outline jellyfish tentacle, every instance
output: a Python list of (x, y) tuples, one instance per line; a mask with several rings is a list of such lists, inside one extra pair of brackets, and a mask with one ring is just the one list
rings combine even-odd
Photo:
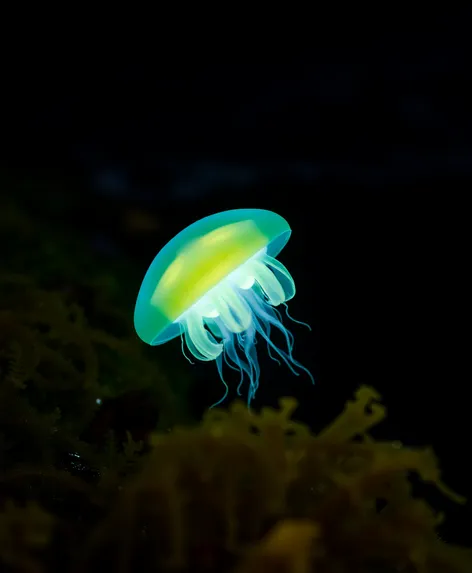
[[(217, 327), (224, 346), (224, 359), (229, 368), (240, 373), (242, 381), (244, 373), (241, 369), (237, 355), (235, 354), (235, 350), (231, 348), (235, 345), (233, 344), (234, 338), (228, 330), (223, 326)], [(215, 327), (212, 325), (212, 331)]]
[[(264, 340), (267, 340), (267, 338), (270, 338), (271, 332), (271, 326), (270, 322), (264, 322), (266, 321), (260, 323), (261, 328), (265, 328), (264, 329), (266, 336), (265, 338), (264, 336)], [(268, 342), (267, 344), (267, 350), (270, 358), (280, 366), (281, 366), (281, 363), (279, 359), (274, 355), (270, 344)], [(248, 297), (256, 296), (252, 293), (248, 293)], [(259, 290), (259, 291), (263, 297), (263, 291)], [(263, 299), (259, 300), (263, 301)]]
[(224, 348), (225, 360), (228, 365), (234, 364), (233, 368), (240, 372), (240, 378), (237, 389), (238, 395), (241, 395), (241, 391), (244, 380), (245, 374), (251, 379), (251, 367), (239, 354), (235, 343), (238, 342), (238, 347), (240, 344), (240, 334), (235, 335), (226, 328), (224, 324), (220, 324), (220, 327), (224, 342)]
[(227, 397), (229, 392), (229, 388), (228, 385), (224, 379), (223, 375), (222, 360), (222, 352), (221, 354), (217, 356), (216, 360), (217, 368), (220, 378), (224, 386), (225, 390), (223, 396), (216, 402), (212, 405), (211, 404), (210, 409), (216, 407), (222, 403)]
[(262, 328), (258, 319), (256, 317), (255, 322), (257, 331), (264, 337), (269, 345), (279, 354), (293, 374), (299, 377), (300, 373), (295, 370), (295, 366), (307, 373), (311, 380), (314, 385), (315, 382), (313, 376), (310, 371), (294, 358), (291, 353), (288, 353), (283, 350), (279, 348), (267, 337)]
[(227, 302), (227, 301), (222, 298), (215, 301), (215, 307), (217, 310), (222, 321), (225, 325), (230, 331), (235, 333), (240, 332), (243, 330), (242, 328), (235, 319)]
[(283, 289), (274, 273), (266, 266), (261, 262), (257, 260), (253, 261), (252, 269), (256, 280), (273, 306), (277, 306), (281, 303), (285, 301), (285, 294)]
[[(284, 335), (290, 355), (292, 354), (294, 343), (294, 338), (291, 332), (286, 328), (284, 326), (281, 320), (280, 321), (275, 313), (280, 315), (277, 310), (263, 300), (253, 297), (253, 303), (257, 316), (262, 317), (267, 323), (276, 327)], [(266, 336), (268, 336), (265, 332)]]
[[(262, 303), (269, 313), (274, 313), (281, 324), (283, 324), (283, 320), (281, 312), (276, 308), (269, 305), (266, 301), (262, 300)], [(292, 334), (290, 330), (286, 329), (285, 329), (288, 337), (290, 338), (290, 345), (289, 347), (293, 350), (295, 339), (294, 335)], [(286, 303), (281, 303), (284, 304)]]
[(180, 331), (181, 345), (181, 349), (182, 353), (187, 360), (190, 364), (194, 365), (194, 362), (188, 357), (186, 352), (185, 349), (185, 329), (182, 323), (179, 324)]
[(185, 319), (186, 337), (187, 345), (193, 354), (192, 349), (189, 343), (190, 339), (194, 347), (203, 358), (195, 356), (201, 360), (210, 361), (215, 359), (220, 355), (223, 350), (223, 344), (216, 342), (211, 332), (205, 329), (203, 317), (195, 311), (186, 313)]
[[(295, 296), (296, 290), (295, 283), (290, 273), (286, 267), (281, 262), (267, 254), (264, 254), (261, 258), (261, 262), (269, 266), (274, 273), (280, 284), (281, 284), (285, 294), (285, 302), (291, 299)], [(280, 277), (276, 276), (280, 273)]]
[(230, 331), (235, 333), (242, 332), (248, 328), (251, 322), (251, 313), (250, 309), (243, 299), (229, 286), (223, 287), (222, 285), (211, 297), (213, 305), (219, 314), (221, 319), (225, 325)]
[[(269, 344), (267, 344), (267, 349), (269, 357), (280, 366), (281, 366), (281, 362), (280, 361), (273, 353), (271, 348)], [(267, 335), (269, 337), (270, 337), (271, 329), (270, 323), (266, 325)]]
[(252, 315), (251, 310), (249, 306), (242, 295), (235, 289), (228, 289), (228, 292), (226, 294), (226, 299), (243, 330), (247, 330), (251, 325), (252, 319)]
[(218, 321), (218, 318), (210, 319), (212, 318), (208, 318), (206, 319), (205, 320), (205, 325), (209, 330), (212, 335), (215, 339), (222, 339), (224, 338), (220, 325)]
[(290, 354), (288, 354), (280, 348), (277, 347), (267, 335), (258, 318), (255, 318), (254, 320), (257, 330), (262, 336), (274, 351), (276, 351), (279, 356), (283, 359), (289, 368), (292, 372), (294, 374), (298, 376), (299, 374), (292, 365), (292, 363), (295, 363)]
[(185, 341), (187, 348), (193, 356), (197, 359), (202, 361), (206, 361), (207, 360), (198, 350), (195, 346), (187, 330), (185, 330), (185, 336), (184, 334)]
[[(254, 347), (255, 328), (251, 325), (251, 328), (246, 333), (237, 335), (238, 347), (241, 351), (242, 356), (238, 355), (238, 360), (241, 367), (248, 376), (250, 388), (254, 384), (258, 384), (259, 372), (259, 368), (256, 351)], [(242, 379), (237, 389), (241, 390), (243, 381)]]
[[(293, 357), (293, 336), (288, 329), (285, 328), (282, 322), (278, 320), (274, 312), (275, 309), (271, 308), (263, 299), (259, 299), (253, 294), (248, 294), (251, 298), (252, 305), (255, 311), (254, 322), (257, 330), (267, 342), (267, 343), (285, 362), (290, 369), (295, 375), (299, 375), (294, 366), (306, 372), (314, 385), (315, 382), (313, 376), (310, 371), (306, 368)], [(288, 349), (288, 353), (277, 347), (269, 337), (264, 326), (262, 321), (266, 321), (280, 330), (285, 337)], [(263, 309), (265, 305), (267, 310)]]
[(249, 389), (248, 406), (252, 396), (254, 396), (259, 386), (260, 370), (256, 351), (253, 343), (256, 331), (253, 324), (246, 332), (243, 343), (245, 356), (250, 369), (249, 384)]
[[(231, 358), (227, 348), (225, 347), (224, 357), (225, 361), (229, 368), (235, 371), (240, 372), (241, 372), (241, 369), (237, 367), (237, 360), (235, 363)], [(230, 341), (231, 340), (229, 340), (225, 342), (229, 345)]]
[(285, 307), (285, 312), (287, 317), (293, 322), (307, 327), (310, 331), (312, 331), (312, 327), (307, 323), (296, 319), (291, 316), (288, 310), (288, 306), (285, 302), (281, 304)]
[(234, 342), (234, 338), (231, 338), (230, 344), (226, 347), (227, 351), (227, 355), (232, 362), (237, 365), (241, 373), (239, 382), (237, 388), (237, 392), (238, 396), (241, 396), (242, 387), (244, 382), (244, 374), (248, 372), (246, 368), (238, 355)]

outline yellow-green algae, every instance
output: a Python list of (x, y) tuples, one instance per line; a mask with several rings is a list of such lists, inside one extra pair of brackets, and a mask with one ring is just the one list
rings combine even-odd
[[(87, 549), (84, 567), (94, 570), (144, 571), (151, 564), (159, 570), (197, 571), (254, 570), (254, 558), (259, 565), (257, 570), (302, 572), (307, 571), (359, 573), (402, 571), (437, 573), (472, 571), (470, 551), (444, 544), (435, 531), (442, 518), (425, 501), (412, 496), (408, 474), (413, 471), (458, 503), (466, 501), (442, 484), (436, 458), (430, 449), (408, 448), (395, 443), (377, 442), (369, 436), (368, 431), (385, 417), (385, 409), (378, 401), (380, 396), (370, 387), (361, 387), (337, 419), (316, 436), (305, 426), (291, 420), (291, 416), (297, 405), (293, 398), (282, 398), (279, 410), (264, 408), (260, 414), (253, 413), (240, 403), (235, 403), (229, 411), (215, 410), (209, 412), (200, 426), (193, 429), (178, 429), (167, 435), (154, 435), (153, 450), (142, 472), (124, 487), (109, 515), (97, 529)], [(271, 528), (283, 526), (279, 536), (293, 537), (300, 523), (310, 525), (301, 530), (312, 533), (312, 544), (303, 544), (305, 556), (300, 558), (298, 543), (288, 543), (279, 558), (265, 555)]]

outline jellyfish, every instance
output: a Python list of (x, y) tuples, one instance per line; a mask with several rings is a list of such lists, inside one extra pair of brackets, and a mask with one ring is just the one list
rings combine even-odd
[[(259, 386), (260, 370), (256, 349), (257, 339), (264, 341), (270, 357), (281, 365), (283, 361), (296, 376), (303, 370), (315, 382), (310, 372), (293, 358), (294, 336), (283, 324), (282, 315), (277, 307), (284, 306), (287, 319), (309, 326), (292, 318), (288, 311), (287, 301), (295, 296), (295, 284), (287, 268), (276, 258), (287, 242), (291, 234), (290, 226), (284, 218), (271, 211), (259, 209), (234, 209), (207, 216), (184, 229), (165, 245), (153, 260), (143, 280), (135, 306), (134, 323), (137, 334), (145, 342), (151, 345), (161, 345), (180, 336), (184, 356), (191, 362), (190, 355), (201, 361), (215, 361), (219, 375), (224, 386), (224, 395), (213, 406), (220, 404), (228, 396), (228, 387), (223, 370), (224, 365), (240, 373), (237, 395), (242, 395), (244, 385), (247, 380), (247, 404), (251, 403)], [(274, 343), (272, 334), (278, 330), (285, 348)]]

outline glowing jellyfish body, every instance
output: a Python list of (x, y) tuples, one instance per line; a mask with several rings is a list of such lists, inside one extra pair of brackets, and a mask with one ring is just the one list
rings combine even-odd
[[(285, 266), (275, 259), (290, 238), (291, 230), (286, 220), (271, 211), (255, 209), (237, 209), (211, 215), (189, 226), (172, 239), (157, 255), (146, 273), (137, 298), (134, 317), (135, 329), (142, 340), (151, 345), (159, 345), (181, 335), (184, 354), (185, 346), (196, 359), (204, 361), (215, 361), (226, 391), (219, 403), (226, 397), (228, 389), (223, 376), (223, 362), (242, 374), (237, 391), (240, 395), (245, 378), (249, 382), (248, 405), (254, 396), (259, 384), (260, 372), (255, 345), (257, 332), (266, 341), (271, 358), (280, 362), (280, 357), (296, 375), (295, 367), (304, 370), (313, 379), (310, 373), (293, 358), (293, 336), (284, 326), (277, 306), (286, 304), (295, 294), (294, 281)], [(277, 347), (271, 339), (272, 329), (278, 329), (285, 337), (286, 350)]]

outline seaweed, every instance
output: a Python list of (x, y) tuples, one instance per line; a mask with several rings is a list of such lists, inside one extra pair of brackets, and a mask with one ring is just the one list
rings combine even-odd
[(136, 570), (223, 571), (235, 568), (242, 572), (258, 570), (345, 572), (434, 571), (469, 572), (472, 555), (470, 551), (444, 544), (437, 535), (437, 527), (442, 518), (427, 502), (412, 495), (409, 473), (413, 471), (458, 503), (466, 502), (442, 483), (437, 459), (429, 448), (409, 448), (398, 444), (373, 440), (367, 432), (387, 414), (376, 391), (363, 386), (335, 422), (315, 436), (307, 427), (290, 419), (297, 402), (291, 398), (282, 399), (278, 410), (266, 408), (259, 414), (250, 411), (241, 403), (234, 403), (229, 411), (211, 410), (197, 428), (177, 428), (170, 434), (156, 434), (152, 441), (152, 450), (140, 472), (122, 488), (113, 505), (113, 509), (102, 521), (88, 540), (78, 571), (132, 571)]
[(90, 324), (79, 306), (62, 293), (42, 289), (22, 277), (0, 277), (0, 430), (10, 446), (2, 451), (3, 464), (10, 465), (26, 459), (53, 463), (60, 453), (77, 452), (81, 455), (88, 449), (85, 441), (81, 439), (96, 417), (102, 403), (113, 400), (128, 392), (142, 390), (152, 394), (162, 413), (161, 423), (167, 426), (170, 422), (166, 419), (173, 411), (173, 397), (167, 379), (155, 364), (146, 360), (133, 338), (120, 338), (99, 329)]

